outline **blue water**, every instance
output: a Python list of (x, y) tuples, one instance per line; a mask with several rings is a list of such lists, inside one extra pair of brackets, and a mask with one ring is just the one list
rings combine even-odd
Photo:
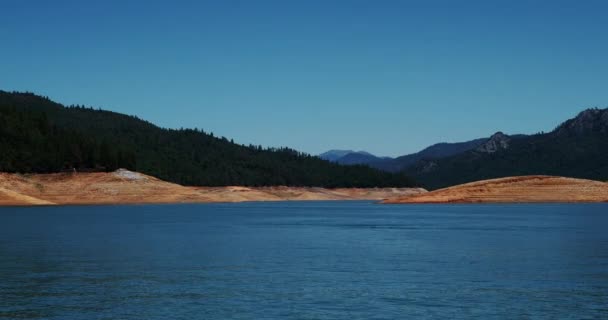
[(379, 205), (367, 202), (285, 202), (280, 203), (209, 204), (197, 205), (0, 208), (0, 319), (377, 319), (608, 319), (608, 204), (566, 205)]

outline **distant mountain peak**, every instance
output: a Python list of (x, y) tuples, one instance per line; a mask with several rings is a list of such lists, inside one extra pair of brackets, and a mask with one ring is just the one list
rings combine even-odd
[(330, 161), (334, 161), (350, 153), (355, 152), (352, 150), (345, 150), (334, 149), (327, 151), (318, 155), (319, 158)]
[(507, 135), (502, 132), (503, 131), (499, 131), (495, 133), (491, 136), (490, 135), (490, 139), (501, 139), (507, 136)]
[(318, 155), (321, 158), (325, 160), (332, 161), (334, 162), (339, 160), (339, 159), (347, 156), (356, 155), (375, 158), (376, 156), (368, 152), (364, 151), (345, 150), (337, 149), (333, 149)]
[(577, 135), (594, 132), (608, 133), (608, 109), (590, 108), (579, 113), (576, 117), (566, 121), (554, 130), (559, 134), (568, 133)]
[(509, 143), (512, 138), (500, 131), (494, 134), (484, 143), (474, 150), (479, 152), (486, 153), (493, 153), (499, 150), (509, 149)]

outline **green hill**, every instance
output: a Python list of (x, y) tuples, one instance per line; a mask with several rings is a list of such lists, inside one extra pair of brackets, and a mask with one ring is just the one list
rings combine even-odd
[(479, 180), (520, 175), (554, 175), (608, 181), (608, 109), (589, 109), (581, 112), (578, 116), (563, 123), (552, 132), (520, 137), (515, 139), (501, 133), (497, 133), (480, 146), (472, 150), (445, 158), (421, 161), (404, 171), (429, 189), (434, 189)]
[(57, 172), (67, 170), (92, 171), (110, 171), (122, 167), (155, 176), (161, 179), (186, 185), (222, 186), (229, 185), (262, 186), (277, 185), (335, 187), (402, 187), (413, 186), (412, 181), (403, 174), (386, 173), (364, 166), (342, 166), (287, 148), (266, 148), (240, 145), (197, 129), (164, 129), (132, 116), (79, 106), (66, 107), (36, 94), (0, 91), (0, 172), (40, 173)]

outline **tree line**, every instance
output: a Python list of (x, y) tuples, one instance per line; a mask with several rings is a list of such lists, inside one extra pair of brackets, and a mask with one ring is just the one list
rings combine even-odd
[(253, 186), (287, 185), (292, 186), (347, 187), (406, 187), (415, 185), (405, 174), (384, 172), (364, 166), (343, 166), (288, 148), (265, 148), (258, 146), (237, 144), (224, 137), (219, 138), (200, 129), (168, 129), (159, 127), (133, 116), (78, 105), (67, 107), (32, 93), (8, 92), (0, 91), (0, 172), (44, 173), (66, 171), (111, 171), (121, 168), (138, 171), (165, 180), (186, 185), (215, 186), (238, 185)]

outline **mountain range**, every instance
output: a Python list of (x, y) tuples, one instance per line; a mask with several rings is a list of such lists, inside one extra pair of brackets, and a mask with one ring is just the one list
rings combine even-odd
[(554, 175), (608, 181), (608, 109), (587, 109), (548, 132), (529, 135), (509, 135), (498, 132), (489, 137), (456, 143), (438, 143), (416, 153), (393, 158), (379, 157), (364, 151), (333, 150), (317, 157), (288, 148), (265, 148), (253, 145), (242, 145), (199, 129), (165, 129), (133, 116), (81, 106), (64, 106), (45, 97), (29, 93), (0, 91), (0, 171), (18, 173), (48, 173), (66, 171), (112, 171), (123, 167), (179, 184), (198, 186), (272, 186), (277, 185), (330, 187), (406, 187), (418, 185), (433, 189), (479, 180), (519, 175)]
[[(593, 108), (582, 111), (575, 117), (566, 121), (550, 132), (530, 135), (509, 135), (499, 132), (487, 138), (483, 138), (457, 143), (441, 143), (433, 145), (417, 153), (394, 158), (367, 157), (365, 161), (359, 163), (390, 172), (404, 172), (429, 190), (479, 180), (519, 175), (557, 175), (597, 180), (608, 181), (608, 109)], [(347, 163), (341, 159), (348, 159), (350, 155), (346, 154), (334, 161), (340, 163)]]
[(347, 165), (360, 164), (365, 164), (384, 171), (393, 172), (399, 172), (418, 162), (417, 161), (443, 158), (477, 148), (486, 142), (490, 138), (480, 138), (469, 141), (452, 143), (438, 143), (430, 146), (418, 152), (393, 158), (389, 157), (379, 157), (365, 151), (339, 150), (331, 150), (319, 155), (320, 158), (341, 164)]
[[(318, 156), (323, 159), (334, 162), (342, 163), (344, 162), (343, 158), (346, 156), (355, 157), (359, 156), (364, 158), (367, 157), (377, 158), (370, 153), (364, 151), (342, 150), (330, 150), (319, 155)], [(354, 163), (347, 163), (350, 164), (356, 164)], [(360, 162), (363, 163), (368, 163), (366, 162)]]

